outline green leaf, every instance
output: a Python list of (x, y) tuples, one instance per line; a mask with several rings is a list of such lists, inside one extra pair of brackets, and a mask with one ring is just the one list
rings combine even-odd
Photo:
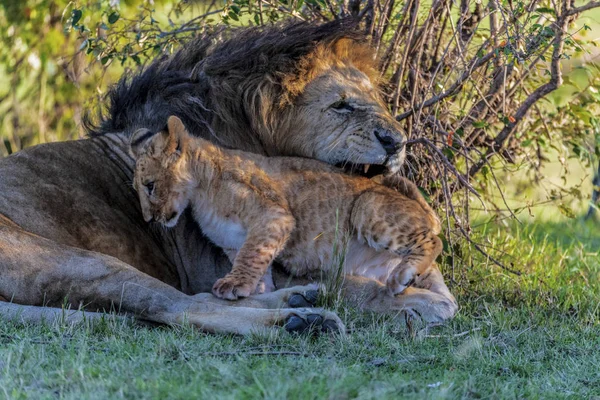
[(576, 218), (576, 216), (572, 209), (564, 204), (559, 204), (558, 207), (560, 212), (568, 218), (572, 219)]
[(229, 11), (228, 14), (228, 16), (232, 19), (236, 21), (239, 21), (239, 18), (237, 14), (233, 11)]
[(82, 11), (78, 9), (74, 9), (71, 14), (71, 25), (74, 26), (79, 22), (82, 16)]
[(78, 51), (81, 51), (88, 46), (88, 41), (86, 38), (80, 45), (78, 49)]
[(239, 15), (241, 10), (239, 9), (241, 8), (235, 5), (232, 5), (231, 7), (231, 11), (232, 9), (234, 13), (235, 11), (235, 14)]
[(538, 8), (534, 11), (541, 13), (548, 13), (554, 15), (556, 15), (555, 10), (552, 8), (545, 7), (542, 7)]
[(260, 19), (259, 14), (255, 14), (254, 17), (254, 22), (257, 24), (255, 25), (260, 25)]
[(111, 24), (113, 24), (117, 22), (119, 20), (120, 16), (118, 12), (114, 12), (110, 14), (108, 18), (108, 22)]
[(471, 125), (476, 128), (486, 128), (488, 125), (488, 123), (484, 121), (476, 121)]

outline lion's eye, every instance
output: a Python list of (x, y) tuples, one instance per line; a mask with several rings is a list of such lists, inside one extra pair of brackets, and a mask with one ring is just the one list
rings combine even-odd
[(155, 187), (154, 182), (151, 181), (144, 184), (148, 192), (148, 194), (152, 194), (154, 190)]
[(348, 113), (354, 111), (354, 107), (344, 100), (340, 100), (336, 102), (332, 104), (331, 104), (330, 108), (331, 108), (336, 111), (342, 113)]

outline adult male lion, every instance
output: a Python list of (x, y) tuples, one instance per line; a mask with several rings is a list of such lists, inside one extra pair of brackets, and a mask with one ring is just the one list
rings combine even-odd
[[(108, 111), (90, 131), (90, 139), (36, 146), (0, 160), (0, 296), (13, 303), (0, 303), (4, 315), (40, 316), (44, 309), (16, 305), (84, 306), (88, 309), (118, 309), (145, 319), (168, 324), (180, 323), (185, 319), (206, 331), (246, 333), (255, 328), (285, 324), (291, 330), (305, 328), (308, 323), (322, 324), (324, 329), (342, 325), (334, 314), (319, 310), (286, 308), (285, 303), (311, 305), (297, 294), (306, 288), (285, 289), (235, 302), (220, 301), (206, 294), (216, 279), (225, 275), (231, 266), (225, 256), (202, 236), (189, 214), (172, 230), (166, 231), (145, 223), (131, 184), (134, 162), (127, 150), (129, 134), (141, 127), (158, 130), (164, 127), (169, 115), (178, 115), (194, 133), (224, 146), (269, 155), (292, 155), (316, 158), (334, 164), (397, 166), (402, 162), (404, 136), (378, 96), (372, 55), (347, 23), (335, 22), (318, 26), (302, 23), (267, 28), (241, 30), (219, 45), (211, 36), (195, 39), (171, 57), (162, 58), (131, 79), (123, 79), (112, 91)], [(440, 321), (452, 317), (457, 307), (436, 266), (398, 297), (388, 296), (384, 287), (376, 282), (347, 276), (344, 288), (345, 298), (369, 310), (416, 312), (428, 320)]]

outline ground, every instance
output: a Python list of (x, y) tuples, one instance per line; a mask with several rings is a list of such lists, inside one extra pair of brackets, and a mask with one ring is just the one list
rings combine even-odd
[[(575, 219), (528, 224), (487, 225), (476, 233), (476, 237), (487, 245), (512, 255), (503, 259), (522, 272), (521, 276), (508, 273), (474, 253), (465, 251), (460, 266), (455, 265), (453, 289), (461, 306), (458, 316), (446, 325), (427, 329), (416, 323), (409, 330), (403, 319), (366, 315), (342, 308), (338, 311), (351, 330), (346, 337), (293, 337), (284, 333), (272, 336), (228, 337), (201, 334), (188, 327), (177, 328), (131, 326), (110, 320), (95, 327), (53, 325), (41, 327), (19, 326), (5, 323), (0, 325), (0, 398), (177, 398), (272, 398), (291, 399), (322, 398), (566, 398), (600, 398), (600, 289), (597, 283), (600, 273), (600, 228)], [(452, 278), (451, 266), (444, 266), (446, 275)]]

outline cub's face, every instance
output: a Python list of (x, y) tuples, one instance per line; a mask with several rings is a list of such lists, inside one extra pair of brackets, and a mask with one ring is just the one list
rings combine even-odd
[(189, 204), (190, 182), (184, 169), (185, 165), (185, 156), (182, 156), (182, 143), (187, 132), (178, 118), (172, 116), (169, 120), (168, 130), (154, 134), (146, 129), (140, 129), (134, 133), (131, 139), (131, 150), (136, 159), (136, 165), (134, 174), (133, 185), (138, 194), (144, 221), (149, 222), (156, 221), (167, 227), (175, 226), (180, 216)]
[(137, 159), (134, 180), (134, 189), (137, 191), (144, 219), (147, 222), (158, 222), (168, 227), (172, 227), (176, 225), (179, 217), (188, 205), (189, 201), (186, 197), (186, 187), (181, 181), (177, 173), (178, 168), (178, 160), (169, 160), (169, 157), (165, 157), (160, 155), (156, 156), (149, 151)]

